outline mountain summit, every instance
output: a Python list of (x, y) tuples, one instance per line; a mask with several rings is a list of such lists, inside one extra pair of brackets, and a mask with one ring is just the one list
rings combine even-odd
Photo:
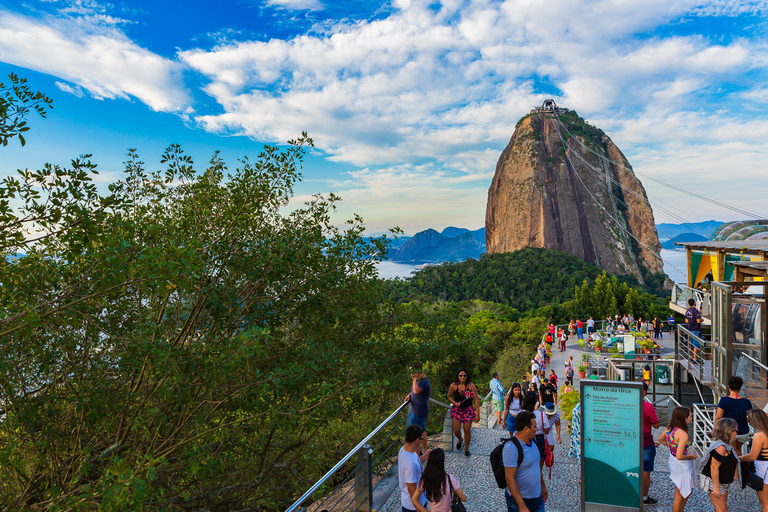
[(489, 190), (486, 214), (486, 244), (488, 253), (503, 253), (530, 246), (564, 251), (615, 274), (634, 275), (642, 282), (649, 276), (664, 271), (653, 214), (645, 191), (622, 152), (602, 130), (588, 124), (574, 112), (545, 103), (544, 107), (534, 110), (520, 120), (508, 145), (501, 155)]

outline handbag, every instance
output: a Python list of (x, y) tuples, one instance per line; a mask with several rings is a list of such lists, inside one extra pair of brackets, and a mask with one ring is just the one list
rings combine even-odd
[(748, 486), (758, 492), (762, 491), (764, 482), (763, 478), (757, 475), (754, 462), (741, 462), (742, 485), (742, 489)]
[(452, 500), (451, 503), (451, 512), (467, 512), (466, 508), (459, 498), (454, 493), (450, 476), (448, 475), (447, 477), (449, 485)]

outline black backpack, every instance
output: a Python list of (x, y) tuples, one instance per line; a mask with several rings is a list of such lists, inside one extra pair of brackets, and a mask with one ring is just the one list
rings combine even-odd
[(496, 446), (492, 451), (490, 455), (490, 462), (496, 482), (499, 488), (506, 488), (507, 486), (505, 472), (505, 467), (503, 463), (502, 451), (506, 442), (511, 440), (516, 446), (518, 453), (518, 468), (521, 465), (524, 457), (523, 449), (519, 441), (516, 437), (512, 436), (511, 438), (502, 438), (499, 445)]

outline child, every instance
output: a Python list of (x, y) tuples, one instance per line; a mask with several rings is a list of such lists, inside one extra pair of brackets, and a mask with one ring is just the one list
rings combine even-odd
[(550, 378), (549, 378), (551, 385), (552, 383), (555, 387), (556, 388), (557, 387), (558, 379), (554, 369), (551, 369), (550, 372)]

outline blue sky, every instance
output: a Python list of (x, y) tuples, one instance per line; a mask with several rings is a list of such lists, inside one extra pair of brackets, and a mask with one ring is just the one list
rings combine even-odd
[[(684, 212), (689, 220), (734, 220), (741, 216), (642, 178), (655, 177), (768, 216), (768, 45), (765, 1), (615, 0), (420, 1), (396, 0), (391, 2), (306, 0), (229, 1), (101, 2), (89, 0), (30, 0), (0, 5), (0, 77), (14, 71), (54, 98), (55, 107), (46, 120), (34, 119), (26, 148), (13, 144), (0, 152), (0, 175), (12, 174), (17, 168), (40, 168), (45, 162), (64, 163), (82, 153), (93, 153), (104, 183), (118, 178), (127, 148), (136, 148), (150, 168), (158, 168), (163, 147), (179, 142), (202, 169), (216, 148), (233, 168), (242, 155), (256, 156), (263, 143), (281, 143), (307, 130), (317, 144), (304, 169), (305, 180), (297, 189), (297, 203), (312, 194), (334, 192), (342, 197), (339, 222), (359, 212), (372, 232), (399, 224), (408, 234), (429, 227), (461, 226), (474, 229), (483, 225), (487, 192), (497, 161), (521, 116), (549, 96), (604, 130), (626, 154), (644, 184), (653, 203)], [(656, 222), (676, 221), (657, 208)]]

